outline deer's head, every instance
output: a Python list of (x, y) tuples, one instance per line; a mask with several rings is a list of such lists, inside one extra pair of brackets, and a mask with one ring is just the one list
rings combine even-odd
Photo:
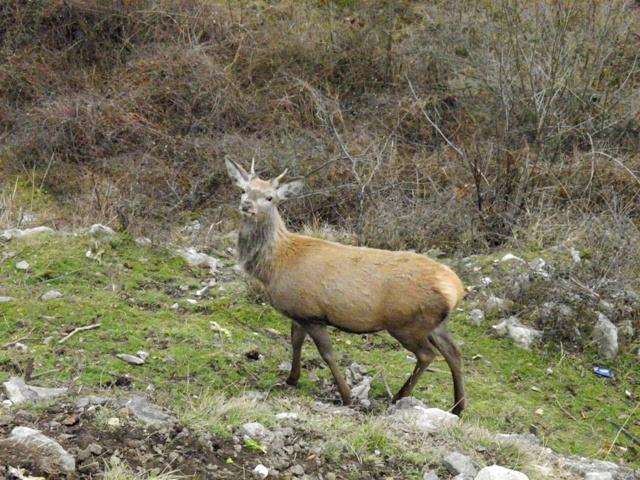
[(251, 168), (249, 172), (230, 159), (226, 159), (225, 162), (228, 172), (236, 185), (242, 189), (240, 205), (240, 211), (244, 216), (258, 218), (262, 216), (268, 216), (273, 215), (276, 211), (278, 204), (284, 200), (298, 195), (304, 184), (304, 180), (295, 180), (291, 182), (280, 184), (280, 180), (286, 175), (287, 170), (277, 177), (270, 180), (263, 180), (257, 177), (254, 168), (254, 161), (252, 160)]

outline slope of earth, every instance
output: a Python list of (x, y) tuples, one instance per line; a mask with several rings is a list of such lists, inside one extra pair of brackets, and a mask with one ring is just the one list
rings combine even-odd
[[(76, 234), (47, 233), (25, 238), (13, 238), (0, 244), (1, 310), (0, 352), (1, 382), (14, 376), (41, 387), (68, 387), (69, 395), (61, 400), (5, 406), (0, 415), (0, 432), (3, 439), (18, 425), (34, 428), (55, 439), (78, 459), (77, 476), (115, 478), (125, 470), (124, 478), (144, 478), (155, 475), (194, 475), (204, 478), (252, 478), (252, 470), (261, 462), (284, 478), (421, 478), (426, 469), (448, 478), (441, 460), (446, 451), (457, 448), (472, 456), (477, 466), (498, 464), (526, 472), (530, 478), (583, 478), (540, 450), (503, 445), (489, 431), (516, 434), (534, 432), (543, 445), (558, 453), (579, 455), (638, 468), (637, 361), (632, 349), (623, 350), (611, 366), (615, 379), (598, 378), (590, 372), (598, 357), (566, 352), (547, 344), (536, 344), (529, 352), (515, 347), (512, 340), (496, 336), (490, 324), (474, 325), (464, 319), (480, 299), (472, 294), (451, 325), (463, 348), (470, 406), (461, 423), (434, 436), (391, 429), (383, 413), (391, 396), (414, 367), (407, 354), (386, 335), (355, 336), (332, 331), (343, 369), (357, 363), (372, 377), (368, 402), (344, 413), (331, 405), (337, 398), (331, 376), (313, 347), (305, 348), (301, 386), (294, 390), (283, 385), (289, 357), (288, 323), (267, 305), (258, 290), (240, 278), (231, 256), (232, 237), (222, 237), (209, 245), (206, 252), (220, 259), (216, 266), (191, 266), (174, 247), (153, 245), (121, 235), (91, 236), (83, 232)], [(160, 428), (146, 427), (117, 406), (81, 407), (75, 402), (89, 395), (120, 398), (141, 392), (172, 413), (177, 420)], [(450, 376), (444, 363), (436, 362), (414, 393), (427, 405), (449, 409), (452, 396)], [(278, 433), (282, 446), (276, 449), (238, 438), (238, 428), (246, 422), (260, 422)], [(24, 469), (30, 475), (53, 475), (19, 452), (6, 448), (0, 453), (0, 464)], [(479, 268), (459, 269), (468, 284), (495, 263), (483, 258)], [(301, 424), (280, 425), (275, 414), (295, 411), (308, 420)], [(140, 366), (122, 359), (148, 353)]]

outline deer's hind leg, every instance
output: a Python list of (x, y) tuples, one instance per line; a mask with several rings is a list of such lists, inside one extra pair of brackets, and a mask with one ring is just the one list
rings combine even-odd
[(416, 356), (417, 362), (413, 372), (401, 388), (392, 399), (392, 403), (396, 403), (400, 399), (411, 395), (414, 388), (435, 356), (436, 352), (427, 335), (416, 335), (413, 331), (407, 330), (397, 331), (399, 330), (390, 330), (389, 333), (401, 343), (403, 347), (410, 351)]
[(462, 355), (460, 349), (455, 343), (450, 333), (447, 329), (447, 322), (442, 322), (429, 336), (430, 340), (440, 352), (445, 359), (451, 371), (454, 387), (454, 397), (455, 403), (452, 409), (453, 413), (460, 416), (465, 407), (465, 395), (464, 380), (462, 372)]

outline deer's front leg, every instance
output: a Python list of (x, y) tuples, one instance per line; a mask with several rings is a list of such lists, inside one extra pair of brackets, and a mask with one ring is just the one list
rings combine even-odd
[(351, 394), (344, 377), (339, 369), (335, 359), (335, 354), (333, 350), (329, 334), (325, 326), (315, 324), (307, 326), (307, 332), (313, 339), (321, 356), (330, 369), (335, 380), (344, 405), (350, 405), (351, 401)]
[(292, 364), (290, 374), (286, 381), (287, 384), (294, 386), (298, 383), (301, 373), (301, 359), (302, 347), (307, 334), (306, 330), (296, 322), (292, 321), (291, 333), (292, 355)]

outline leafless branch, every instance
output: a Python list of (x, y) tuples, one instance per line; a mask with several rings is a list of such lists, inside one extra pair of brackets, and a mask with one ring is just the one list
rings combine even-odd
[(61, 344), (66, 341), (74, 335), (80, 332), (95, 329), (101, 327), (101, 323), (96, 323), (98, 324), (95, 324), (83, 327), (79, 327), (75, 329), (57, 343)]

